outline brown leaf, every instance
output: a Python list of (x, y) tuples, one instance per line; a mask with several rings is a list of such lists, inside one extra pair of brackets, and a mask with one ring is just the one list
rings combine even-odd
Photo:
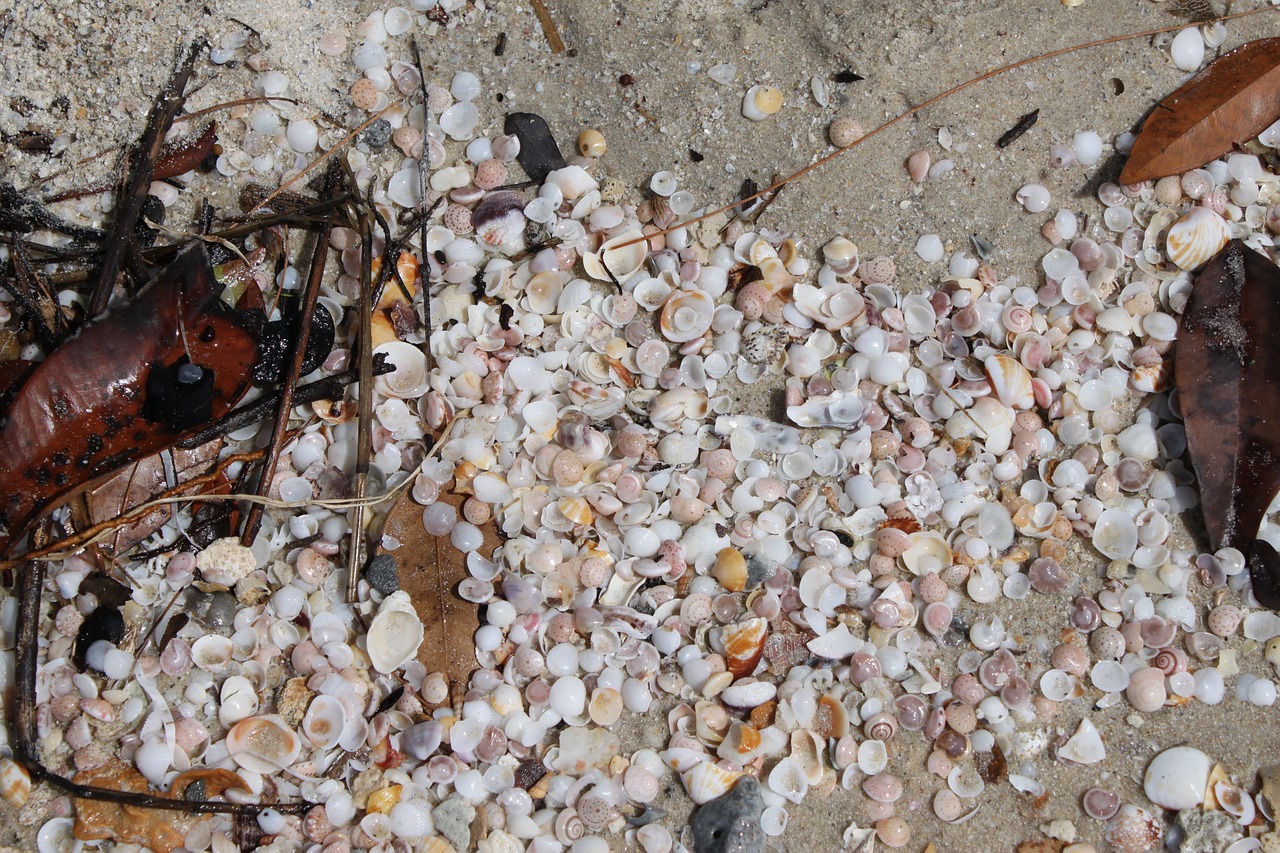
[[(389, 554), (397, 560), (400, 588), (408, 592), (424, 625), (425, 637), (417, 656), (429, 672), (442, 671), (451, 685), (464, 689), (472, 672), (478, 668), (473, 637), (480, 626), (478, 606), (464, 600), (456, 593), (459, 582), (469, 577), (466, 563), (467, 555), (454, 548), (447, 538), (428, 535), (423, 525), (423, 507), (412, 499), (407, 489), (398, 499), (384, 522), (383, 533), (399, 541), (400, 545), (393, 553), (378, 547), (378, 554)], [(496, 522), (491, 521), (480, 527), (484, 537), (478, 553), (490, 559), (500, 543)], [(466, 496), (447, 491), (438, 499), (460, 509)]]
[(1280, 488), (1280, 387), (1280, 348), (1275, 347), (1274, 330), (1280, 326), (1280, 269), (1269, 259), (1233, 239), (1199, 274), (1181, 323), (1175, 362), (1175, 375), (1191, 459), (1199, 482), (1204, 519), (1212, 548), (1237, 547), (1248, 556), (1254, 594), (1263, 605), (1280, 610), (1280, 558), (1271, 546), (1256, 538), (1267, 507)]
[[(157, 853), (167, 853), (183, 845), (184, 835), (192, 820), (185, 816), (108, 801), (73, 798), (75, 813), (73, 835), (80, 840), (111, 840), (148, 847)], [(141, 774), (134, 768), (117, 759), (113, 759), (100, 767), (78, 773), (72, 778), (76, 783), (140, 794), (154, 794)]]
[(1150, 114), (1136, 140), (1120, 178), (1121, 184), (1131, 184), (1177, 174), (1199, 167), (1232, 150), (1234, 144), (1251, 140), (1280, 116), (1280, 36), (1247, 43), (1214, 61), (1193, 79), (1162, 101)]

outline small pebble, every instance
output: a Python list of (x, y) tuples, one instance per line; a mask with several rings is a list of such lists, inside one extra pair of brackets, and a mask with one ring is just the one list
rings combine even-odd
[(367, 145), (371, 150), (376, 151), (382, 150), (391, 138), (393, 131), (391, 124), (386, 119), (378, 119), (369, 125), (360, 135), (360, 141)]
[(384, 595), (390, 595), (400, 589), (397, 564), (395, 558), (388, 554), (382, 554), (374, 557), (367, 565), (365, 571), (365, 578), (377, 591)]
[(693, 837), (693, 853), (762, 853), (765, 849), (765, 836), (761, 826), (761, 817), (764, 807), (757, 780), (750, 777), (742, 777), (733, 789), (699, 808), (690, 821)]

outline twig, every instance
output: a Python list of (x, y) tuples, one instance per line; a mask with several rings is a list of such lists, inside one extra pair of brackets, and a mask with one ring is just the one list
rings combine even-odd
[[(760, 198), (817, 169), (839, 156), (853, 149), (875, 136), (932, 105), (983, 81), (1034, 63), (1087, 49), (1151, 36), (1187, 28), (1185, 22), (1175, 25), (1110, 37), (1062, 48), (1007, 64), (956, 85), (909, 109), (870, 131), (846, 147), (839, 148), (754, 194), (653, 233), (618, 244), (615, 248), (621, 248), (643, 242), (730, 211), (741, 204)], [(1280, 6), (1265, 6), (1248, 11), (1222, 16), (1205, 23), (1222, 22), (1270, 11), (1280, 10)]]
[(147, 196), (154, 167), (164, 142), (164, 136), (185, 100), (184, 91), (193, 69), (195, 59), (202, 42), (193, 42), (184, 47), (179, 55), (178, 66), (153, 106), (142, 138), (131, 156), (130, 173), (123, 196), (118, 200), (111, 231), (106, 240), (106, 253), (88, 307), (89, 316), (99, 316), (108, 305), (124, 255), (131, 245), (130, 239)]
[(355, 603), (360, 567), (363, 563), (365, 510), (363, 499), (366, 493), (372, 440), (372, 402), (373, 398), (372, 349), (372, 275), (371, 271), (373, 235), (366, 215), (360, 218), (362, 241), (361, 296), (359, 302), (359, 327), (357, 332), (359, 381), (357, 451), (354, 478), (354, 497), (358, 502), (352, 511), (346, 598), (347, 603)]
[(554, 20), (546, 4), (541, 0), (532, 0), (532, 4), (553, 54), (563, 53), (566, 49), (565, 43), (560, 36)]
[[(327, 263), (330, 237), (333, 226), (332, 220), (326, 220), (317, 234), (308, 280), (303, 293), (297, 338), (293, 344), (292, 357), (281, 386), (270, 444), (261, 468), (258, 489), (262, 495), (268, 491), (276, 465), (281, 455), (294, 402), (295, 389), (307, 356), (307, 349), (319, 294)], [(263, 507), (255, 503), (249, 508), (241, 539), (243, 545), (248, 546), (254, 541), (262, 519)], [(338, 185), (339, 171), (331, 166), (326, 175), (322, 192), (327, 195)]]
[(197, 111), (179, 116), (174, 119), (173, 124), (182, 123), (233, 107), (266, 102), (284, 102), (295, 105), (299, 102), (291, 98), (279, 96), (264, 96), (247, 97), (220, 103)]

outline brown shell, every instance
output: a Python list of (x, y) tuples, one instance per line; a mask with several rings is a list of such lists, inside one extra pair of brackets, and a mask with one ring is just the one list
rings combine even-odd
[(725, 657), (727, 669), (736, 679), (753, 673), (761, 658), (769, 625), (765, 619), (757, 617), (725, 626), (722, 634), (725, 650)]

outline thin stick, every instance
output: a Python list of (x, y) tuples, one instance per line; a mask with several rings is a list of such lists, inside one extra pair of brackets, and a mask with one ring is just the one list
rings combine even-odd
[(362, 245), (361, 295), (359, 302), (358, 355), (359, 378), (357, 447), (354, 482), (354, 497), (358, 502), (352, 510), (346, 600), (350, 604), (356, 602), (359, 571), (363, 563), (365, 539), (364, 529), (365, 509), (362, 502), (366, 493), (371, 450), (373, 381), (372, 368), (372, 275), (371, 271), (373, 236), (367, 217), (361, 217)]
[[(1185, 29), (1187, 24), (1181, 23), (1175, 25), (1110, 37), (1062, 48), (1005, 65), (954, 86), (909, 109), (877, 127), (852, 143), (824, 156), (756, 193), (667, 228), (617, 245), (615, 248), (621, 248), (649, 240), (727, 212), (738, 206), (762, 197), (811, 172), (884, 131), (932, 105), (983, 81), (1034, 63), (1088, 49)], [(1222, 16), (1205, 23), (1224, 22), (1265, 12), (1280, 10), (1280, 6), (1267, 6), (1248, 11)]]
[(394, 101), (381, 111), (364, 122), (346, 135), (336, 144), (315, 161), (309, 164), (296, 175), (258, 203), (246, 213), (251, 213), (266, 206), (274, 199), (340, 150), (361, 132), (384, 115), (393, 108), (401, 104), (403, 98)]
[(179, 55), (178, 67), (157, 99), (148, 118), (147, 127), (131, 158), (129, 178), (123, 195), (117, 205), (112, 229), (106, 240), (106, 254), (88, 306), (88, 316), (97, 316), (105, 310), (112, 294), (121, 263), (131, 244), (130, 239), (146, 199), (156, 161), (164, 142), (164, 136), (185, 100), (184, 90), (192, 72), (200, 43), (194, 42), (185, 46)]
[[(290, 416), (294, 405), (294, 391), (306, 359), (309, 340), (318, 298), (327, 263), (330, 237), (333, 226), (332, 219), (327, 219), (317, 234), (308, 280), (303, 295), (298, 335), (293, 345), (292, 357), (281, 387), (271, 439), (260, 473), (258, 489), (261, 494), (267, 494), (278, 461), (282, 453)], [(242, 545), (250, 546), (256, 537), (262, 518), (263, 506), (255, 503), (249, 508), (241, 539)], [(323, 192), (327, 195), (338, 185), (338, 172), (331, 166), (326, 175)]]
[(277, 96), (253, 96), (220, 103), (197, 111), (179, 116), (174, 119), (174, 124), (185, 122), (227, 109), (239, 106), (265, 102), (286, 102), (297, 106), (298, 102), (292, 98)]
[(553, 54), (563, 53), (567, 47), (559, 34), (558, 29), (548, 7), (542, 0), (532, 0), (532, 4)]

